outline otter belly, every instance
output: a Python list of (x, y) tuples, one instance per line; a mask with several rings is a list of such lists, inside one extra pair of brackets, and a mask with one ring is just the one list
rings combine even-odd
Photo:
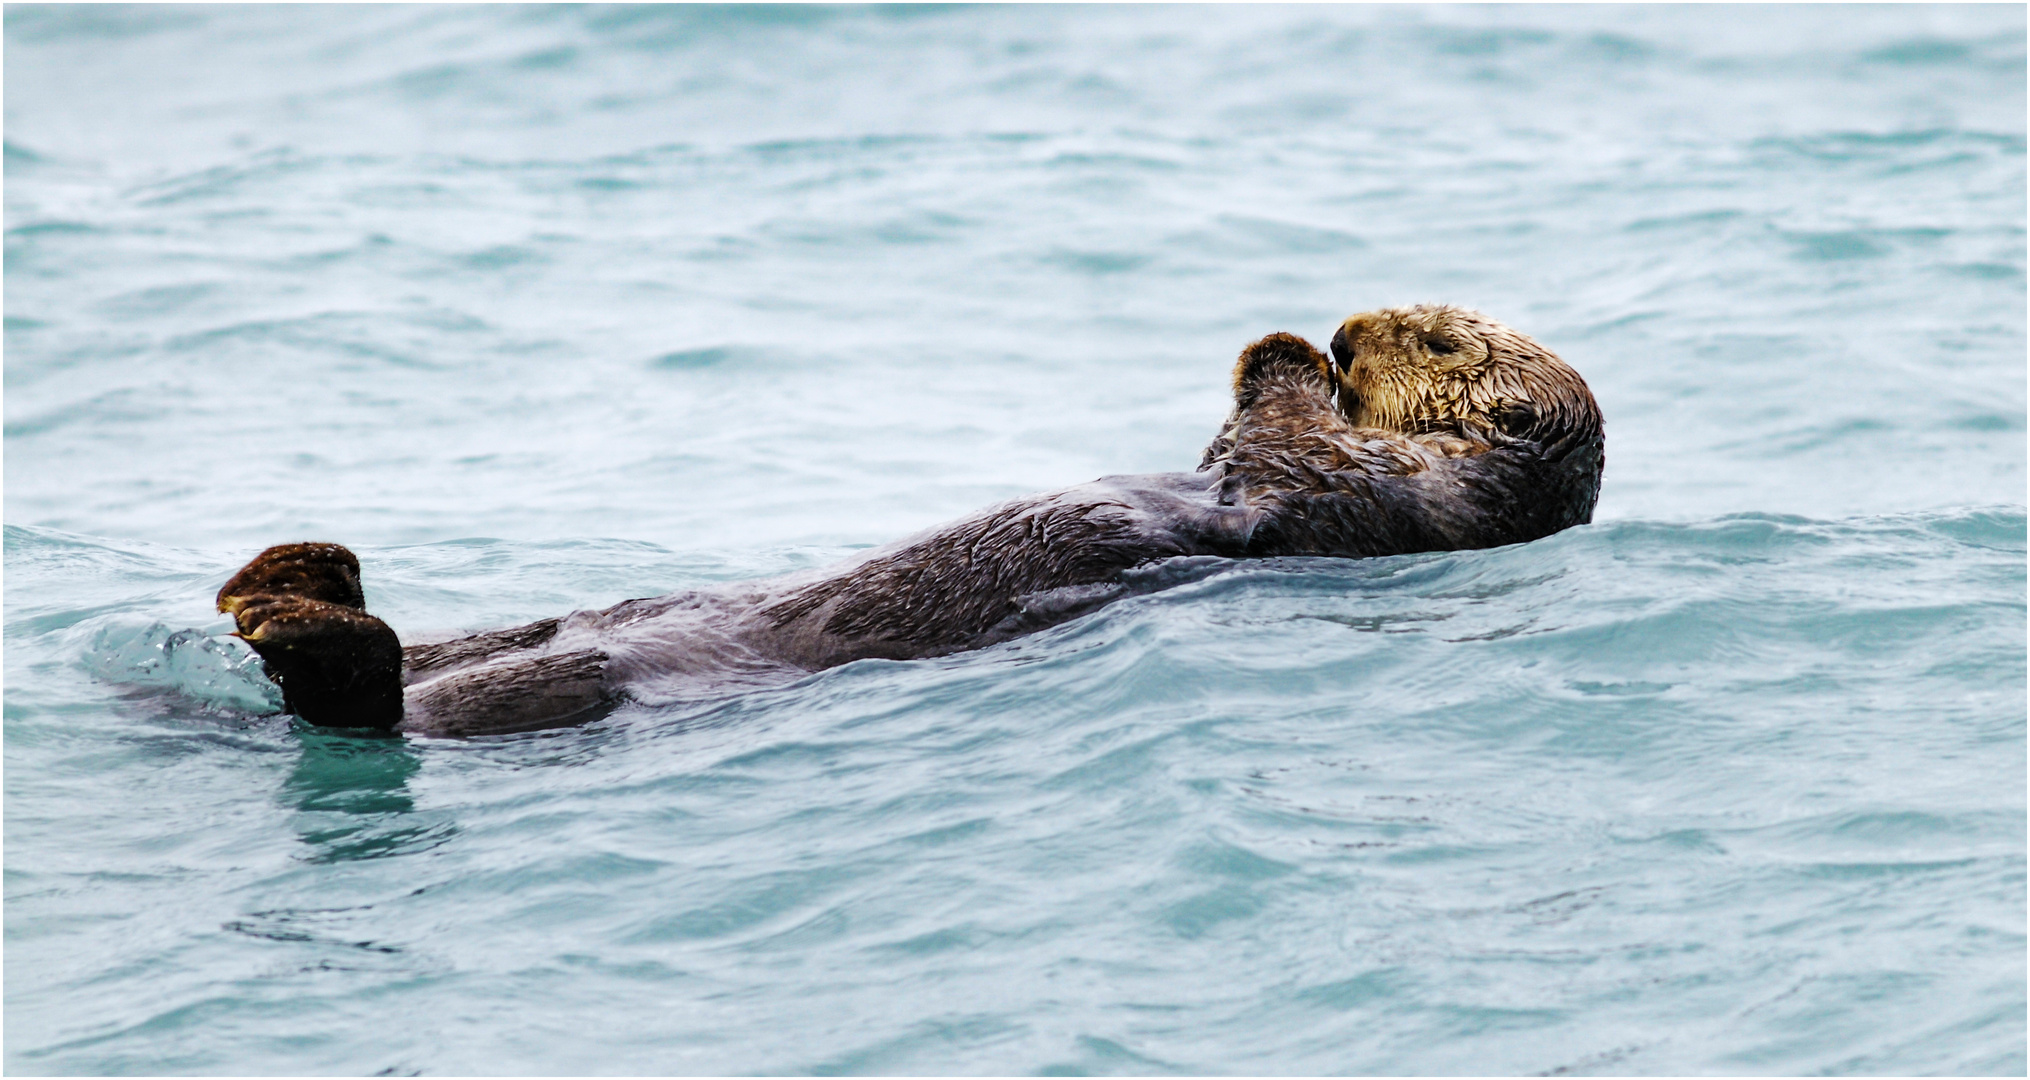
[(1178, 473), (1111, 477), (1074, 487), (1006, 502), (867, 553), (812, 580), (789, 582), (759, 602), (742, 636), (761, 653), (811, 671), (863, 658), (913, 659), (981, 647), (1070, 619), (1127, 594), (1121, 575), (1132, 568), (1179, 556), (1238, 554), (1251, 523), (1244, 509), (1219, 506), (1214, 476)]

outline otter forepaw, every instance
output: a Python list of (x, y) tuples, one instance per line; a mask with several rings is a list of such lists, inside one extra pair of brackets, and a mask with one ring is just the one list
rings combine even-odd
[(1278, 332), (1266, 336), (1250, 345), (1240, 354), (1234, 370), (1233, 381), (1237, 404), (1251, 402), (1260, 385), (1277, 379), (1326, 388), (1330, 388), (1330, 360), (1302, 338), (1286, 332)]

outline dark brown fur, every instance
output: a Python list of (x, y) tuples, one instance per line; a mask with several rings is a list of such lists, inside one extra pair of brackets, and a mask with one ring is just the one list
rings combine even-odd
[(219, 610), (229, 612), (258, 596), (293, 596), (364, 610), (365, 605), (356, 556), (341, 545), (324, 543), (294, 543), (269, 547), (232, 577), (220, 590), (217, 599)]
[(548, 618), (527, 625), (485, 632), (442, 642), (411, 645), (403, 648), (403, 682), (407, 684), (436, 673), (468, 665), (503, 652), (536, 648), (545, 644), (556, 635), (561, 620)]

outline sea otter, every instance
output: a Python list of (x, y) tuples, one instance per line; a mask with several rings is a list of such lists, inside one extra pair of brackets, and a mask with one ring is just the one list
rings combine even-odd
[(578, 724), (625, 700), (657, 702), (765, 685), (864, 658), (916, 659), (983, 647), (1053, 625), (1167, 580), (1163, 571), (1201, 561), (1291, 555), (1359, 557), (1496, 546), (1532, 540), (1590, 520), (1605, 463), (1599, 406), (1578, 373), (1532, 339), (1474, 311), (1424, 304), (1351, 316), (1333, 336), (1328, 357), (1294, 334), (1274, 333), (1246, 347), (1233, 370), (1234, 409), (1194, 472), (1120, 476), (1009, 501), (817, 571), (686, 591), (443, 642), (403, 647), (387, 624), (365, 612), (356, 557), (338, 544), (287, 544), (264, 551), (223, 586), (217, 601), (284, 691), (286, 707), (310, 723), (448, 737)]

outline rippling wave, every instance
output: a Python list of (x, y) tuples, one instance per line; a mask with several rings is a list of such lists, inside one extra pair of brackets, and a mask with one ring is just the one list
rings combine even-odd
[[(2025, 1070), (2024, 38), (2022, 8), (943, 8), (13, 7), (6, 13), (6, 1058), (11, 1073), (2014, 1073)], [(1231, 357), (1273, 329), (1322, 338), (1353, 310), (1430, 299), (1472, 304), (1533, 334), (1584, 372), (1608, 416), (1608, 474), (1596, 522), (1525, 546), (1389, 558), (1197, 563), (1165, 587), (1017, 642), (926, 662), (863, 661), (748, 696), (624, 709), (581, 729), (462, 741), (351, 738), (297, 723), (209, 601), (228, 573), (269, 542), (320, 538), (360, 552), (369, 605), (405, 635), (493, 627), (698, 585), (805, 570), (995, 500), (1112, 473), (1188, 468), (1226, 410)]]

